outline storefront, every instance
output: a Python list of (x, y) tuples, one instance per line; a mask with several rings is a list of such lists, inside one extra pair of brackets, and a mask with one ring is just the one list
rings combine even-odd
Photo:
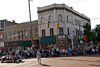
[(56, 41), (56, 37), (54, 36), (44, 36), (46, 37), (41, 37), (40, 40), (40, 44), (41, 48), (45, 48), (52, 47), (54, 44), (55, 46)]

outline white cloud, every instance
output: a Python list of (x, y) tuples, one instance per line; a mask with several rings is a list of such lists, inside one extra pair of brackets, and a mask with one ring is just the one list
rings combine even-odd
[[(96, 18), (100, 17), (100, 8), (99, 10), (100, 4), (100, 0), (33, 0), (33, 2), (31, 2), (31, 6), (32, 20), (34, 20), (38, 19), (37, 13), (37, 9), (38, 5), (40, 7), (48, 5), (55, 3), (64, 3), (69, 6), (71, 6), (77, 11), (84, 14), (89, 17), (92, 18)], [(28, 6), (28, 0), (0, 0), (0, 19), (4, 19), (13, 20), (13, 19), (19, 23), (21, 22), (28, 21), (29, 21), (29, 17)], [(99, 19), (97, 20), (92, 20), (91, 23), (93, 29), (96, 24), (100, 24), (100, 20)]]

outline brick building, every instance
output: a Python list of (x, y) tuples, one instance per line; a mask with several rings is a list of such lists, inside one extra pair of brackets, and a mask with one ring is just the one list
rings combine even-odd
[(12, 25), (17, 24), (13, 19), (13, 21), (9, 21), (6, 19), (2, 20), (0, 20), (0, 47), (4, 47), (4, 27)]
[(4, 35), (5, 46), (8, 47), (19, 47), (23, 46), (21, 47), (26, 46), (33, 46), (31, 45), (36, 46), (40, 47), (39, 46), (39, 42), (38, 31), (38, 21), (36, 20), (37, 21), (32, 21), (32, 38), (31, 35), (31, 23), (30, 22), (26, 22), (14, 25), (10, 26), (4, 27), (4, 31), (5, 37)]

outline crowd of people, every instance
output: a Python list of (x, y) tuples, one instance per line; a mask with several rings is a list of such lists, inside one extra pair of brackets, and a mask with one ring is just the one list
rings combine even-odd
[(77, 56), (81, 55), (94, 54), (100, 53), (100, 47), (98, 46), (93, 46), (95, 47), (91, 46), (87, 46), (89, 47), (80, 47), (74, 48), (72, 49), (71, 47), (67, 48), (53, 48), (55, 47), (41, 49), (38, 50), (33, 48), (28, 48), (23, 50), (21, 49), (12, 49), (9, 51), (6, 50), (4, 53), (0, 52), (1, 57), (2, 55), (6, 55), (12, 52), (14, 54), (12, 55), (18, 56), (19, 55), (23, 58), (33, 58), (34, 57), (35, 59), (37, 51), (39, 51), (41, 53), (41, 57), (53, 57), (66, 56)]

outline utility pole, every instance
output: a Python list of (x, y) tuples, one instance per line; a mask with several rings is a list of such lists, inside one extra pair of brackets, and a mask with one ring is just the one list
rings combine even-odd
[(73, 25), (72, 27), (73, 22), (73, 18), (72, 13), (70, 18), (71, 18), (70, 28), (71, 26), (70, 35), (71, 33), (71, 38), (72, 50), (73, 48), (73, 27), (72, 29)]
[(79, 22), (79, 41), (80, 43), (81, 35), (81, 30), (80, 23), (82, 22)]
[(33, 40), (32, 29), (32, 25), (31, 18), (31, 14), (30, 3), (31, 0), (28, 0), (28, 1), (29, 13), (30, 25), (31, 25), (30, 28), (31, 40), (32, 46), (33, 44)]

